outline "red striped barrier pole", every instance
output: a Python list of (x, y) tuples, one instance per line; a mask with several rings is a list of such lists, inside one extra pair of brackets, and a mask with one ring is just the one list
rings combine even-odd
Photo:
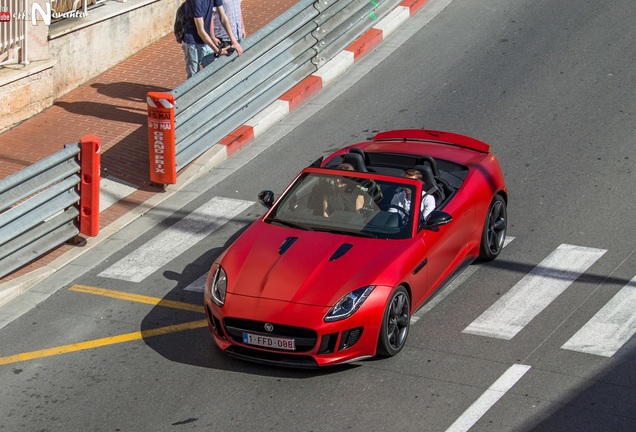
[(148, 116), (148, 130), (150, 177), (152, 183), (163, 185), (176, 183), (176, 146), (174, 126), (174, 98), (172, 94), (160, 92), (150, 92), (147, 94)]

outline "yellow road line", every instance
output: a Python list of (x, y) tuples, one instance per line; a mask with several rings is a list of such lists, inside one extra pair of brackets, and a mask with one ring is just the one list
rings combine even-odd
[(89, 349), (131, 341), (193, 329), (202, 328), (207, 326), (207, 320), (197, 321), (174, 325), (135, 332), (83, 342), (77, 343), (46, 349), (24, 353), (14, 355), (5, 357), (0, 357), (0, 365), (4, 365), (51, 356), (79, 351)]
[(87, 293), (126, 300), (135, 302), (165, 307), (204, 313), (204, 308), (200, 305), (195, 305), (187, 303), (167, 300), (155, 297), (146, 296), (94, 287), (81, 285), (75, 285), (68, 289), (72, 291)]
[[(46, 349), (23, 353), (5, 357), (0, 357), (0, 365), (2, 365), (73, 352), (126, 342), (151, 337), (198, 328), (207, 327), (207, 320), (201, 320), (192, 322), (146, 330), (120, 335)], [(203, 306), (180, 302), (167, 300), (159, 298), (128, 293), (100, 288), (81, 285), (74, 285), (69, 290), (114, 298), (152, 305), (196, 312), (204, 313)]]

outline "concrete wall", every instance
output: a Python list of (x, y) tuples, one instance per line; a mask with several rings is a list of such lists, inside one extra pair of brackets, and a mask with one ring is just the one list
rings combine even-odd
[(176, 9), (182, 0), (130, 0), (123, 2), (109, 0), (89, 12), (89, 16), (65, 20), (48, 26), (48, 50), (39, 48), (33, 61), (27, 65), (13, 65), (0, 68), (0, 133), (50, 106), (56, 99), (171, 32)]

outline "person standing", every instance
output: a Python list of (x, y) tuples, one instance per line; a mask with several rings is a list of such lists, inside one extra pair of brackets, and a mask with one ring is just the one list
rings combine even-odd
[[(213, 62), (216, 57), (227, 54), (227, 48), (221, 48), (217, 42), (211, 37), (212, 27), (212, 18), (215, 8), (224, 29), (231, 35), (231, 29), (229, 21), (223, 7), (223, 0), (186, 0), (186, 22), (182, 46), (184, 53), (185, 64), (187, 77), (190, 78), (202, 68)], [(234, 37), (230, 36), (230, 46), (235, 49), (240, 56), (242, 49)]]
[(223, 7), (229, 21), (231, 32), (223, 25), (222, 17), (217, 13), (215, 13), (213, 18), (214, 24), (212, 37), (221, 47), (232, 46), (232, 36), (236, 34), (236, 38), (239, 43), (246, 38), (246, 34), (243, 17), (241, 0), (224, 0), (224, 7)]

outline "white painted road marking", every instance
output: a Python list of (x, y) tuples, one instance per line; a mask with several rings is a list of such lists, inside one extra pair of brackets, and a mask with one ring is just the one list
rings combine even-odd
[(463, 432), (467, 431), (509, 390), (518, 382), (531, 367), (526, 365), (514, 364), (499, 378), (445, 431), (448, 432)]
[(584, 272), (606, 252), (607, 250), (562, 244), (495, 303), (467, 327), (462, 331), (465, 333), (510, 340), (578, 278)]
[(616, 294), (601, 310), (568, 341), (560, 348), (564, 349), (607, 357), (612, 357), (636, 332), (636, 276)]
[(234, 199), (215, 197), (192, 213), (139, 248), (99, 274), (99, 276), (139, 283), (144, 279), (214, 231), (251, 206), (253, 202)]

